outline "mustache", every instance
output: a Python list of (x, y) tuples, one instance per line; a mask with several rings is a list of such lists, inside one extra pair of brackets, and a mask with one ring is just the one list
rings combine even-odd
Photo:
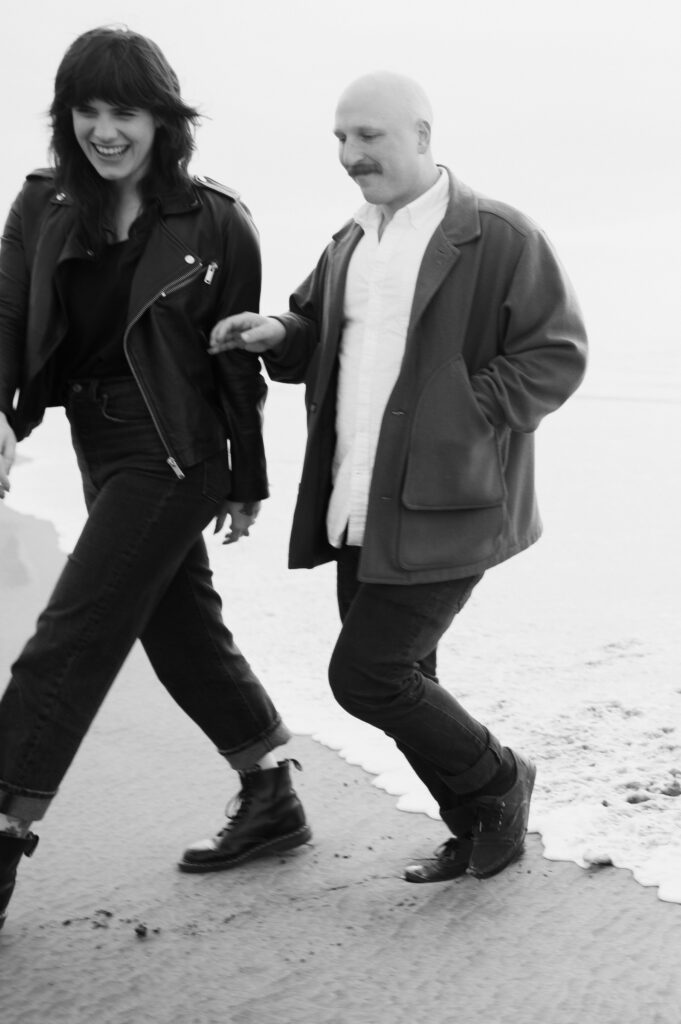
[(382, 173), (380, 165), (371, 163), (362, 163), (353, 166), (346, 171), (351, 178), (355, 178), (361, 175), (371, 173)]

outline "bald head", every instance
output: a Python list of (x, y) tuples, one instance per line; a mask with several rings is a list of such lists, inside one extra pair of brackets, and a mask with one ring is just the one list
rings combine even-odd
[(404, 75), (387, 71), (376, 71), (362, 76), (351, 83), (342, 94), (339, 100), (338, 109), (346, 105), (356, 106), (360, 105), (368, 109), (380, 109), (413, 124), (422, 121), (431, 126), (433, 117), (431, 104), (423, 88), (414, 80)]
[(434, 184), (439, 174), (430, 149), (432, 114), (431, 104), (421, 86), (406, 76), (384, 70), (364, 75), (351, 83), (341, 95), (336, 111), (334, 132), (339, 141), (339, 158), (346, 171), (359, 185), (367, 202), (380, 206), (387, 220), (396, 210), (411, 202)]

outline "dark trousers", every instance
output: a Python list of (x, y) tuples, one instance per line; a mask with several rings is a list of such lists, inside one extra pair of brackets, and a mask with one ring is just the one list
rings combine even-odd
[(166, 463), (166, 454), (137, 387), (132, 380), (78, 382), (70, 386), (67, 407), (89, 514), (81, 535), (38, 622), (37, 629), (12, 668), (12, 678), (0, 704), (0, 812), (32, 820), (43, 816), (95, 715), (135, 640), (140, 638), (156, 674), (178, 704), (194, 720), (236, 770), (246, 767), (290, 737), (270, 700), (221, 619), (221, 601), (214, 589), (202, 532), (215, 515), (228, 486), (227, 454), (222, 452), (186, 470), (185, 480), (178, 479)]
[(480, 576), (441, 582), (401, 586), (361, 583), (356, 579), (361, 548), (346, 546), (339, 551), (337, 571), (337, 597), (343, 625), (328, 669), (333, 695), (350, 714), (378, 728), (390, 736), (443, 810), (453, 809), (471, 793), (482, 789), (498, 773), (503, 751), (497, 739), (475, 719), (438, 682), (436, 675), (437, 644), (469, 597)]

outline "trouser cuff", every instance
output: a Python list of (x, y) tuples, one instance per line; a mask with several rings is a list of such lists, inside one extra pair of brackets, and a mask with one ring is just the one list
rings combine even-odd
[(51, 793), (45, 793), (13, 787), (6, 783), (0, 781), (0, 813), (26, 821), (33, 822), (43, 818), (55, 794)]
[(241, 771), (252, 766), (264, 756), (276, 748), (288, 742), (292, 735), (282, 722), (278, 721), (269, 732), (237, 750), (219, 750), (220, 754), (225, 758), (234, 770)]
[(501, 746), (495, 738), (490, 735), (488, 747), (477, 762), (456, 776), (445, 775), (440, 773), (444, 782), (451, 791), (461, 798), (469, 794), (477, 792), (489, 783), (497, 774), (501, 765), (503, 756)]

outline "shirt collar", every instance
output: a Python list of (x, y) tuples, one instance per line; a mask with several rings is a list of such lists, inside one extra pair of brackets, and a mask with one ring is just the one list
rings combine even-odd
[[(435, 183), (427, 190), (410, 203), (396, 211), (393, 220), (398, 218), (408, 223), (413, 227), (418, 229), (431, 215), (440, 204), (446, 202), (449, 194), (449, 184), (448, 175), (439, 167), (439, 176)], [(365, 230), (372, 228), (378, 230), (382, 216), (378, 205), (365, 203), (354, 213), (354, 220)]]

